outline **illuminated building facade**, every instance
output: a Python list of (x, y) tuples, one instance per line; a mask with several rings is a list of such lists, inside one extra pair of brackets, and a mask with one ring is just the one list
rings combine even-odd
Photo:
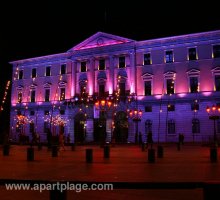
[[(185, 141), (194, 141), (198, 142), (207, 141), (213, 137), (213, 122), (209, 118), (206, 110), (206, 106), (220, 105), (220, 31), (207, 32), (142, 41), (137, 41), (101, 32), (95, 34), (66, 52), (58, 54), (32, 58), (10, 62), (13, 66), (13, 74), (11, 104), (11, 138), (16, 141), (22, 136), (28, 136), (31, 140), (33, 132), (39, 133), (42, 142), (47, 140), (47, 131), (51, 129), (52, 135), (57, 135), (60, 131), (64, 131), (65, 136), (70, 138), (70, 142), (81, 143), (88, 142), (113, 141), (121, 143), (134, 142), (141, 139), (145, 141), (148, 133), (152, 132), (153, 140), (161, 142), (176, 142), (180, 133), (184, 133)], [(220, 134), (220, 120), (216, 124), (218, 137)], [(138, 115), (139, 119), (133, 118), (134, 114)], [(137, 137), (138, 133), (142, 135)]]

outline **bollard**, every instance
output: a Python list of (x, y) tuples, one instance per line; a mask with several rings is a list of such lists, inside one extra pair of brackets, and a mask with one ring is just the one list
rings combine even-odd
[(4, 156), (8, 156), (9, 155), (10, 145), (9, 144), (5, 144), (4, 146), (3, 144), (3, 154)]
[(148, 149), (148, 162), (150, 163), (154, 163), (155, 161), (155, 150), (153, 149)]
[(58, 147), (59, 146), (55, 145), (53, 146), (52, 147), (52, 157), (57, 157), (58, 155)]
[(163, 148), (160, 144), (157, 148), (157, 157), (159, 158), (163, 158)]
[(104, 148), (104, 158), (109, 158), (110, 156), (110, 146), (109, 145), (105, 145)]
[(67, 190), (63, 190), (62, 192), (58, 189), (54, 189), (56, 190), (50, 190), (50, 200), (67, 200)]
[(30, 147), (28, 148), (27, 149), (27, 161), (34, 161), (34, 148)]
[(75, 151), (75, 146), (74, 142), (71, 146), (71, 150), (74, 151)]
[(86, 162), (88, 163), (92, 163), (93, 161), (93, 149), (86, 149)]
[(210, 161), (213, 162), (217, 162), (218, 153), (218, 149), (215, 147), (210, 147)]
[(142, 151), (145, 151), (146, 149), (146, 143), (142, 143)]
[(204, 184), (203, 189), (203, 199), (206, 200), (213, 200), (220, 199), (220, 192), (219, 194), (220, 188), (220, 183), (218, 182), (208, 182)]

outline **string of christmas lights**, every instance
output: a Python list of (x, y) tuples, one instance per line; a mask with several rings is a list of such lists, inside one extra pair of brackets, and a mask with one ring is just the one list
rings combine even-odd
[(7, 81), (6, 87), (5, 90), (3, 99), (1, 104), (0, 111), (3, 111), (4, 109), (4, 104), (5, 104), (8, 92), (11, 81)]

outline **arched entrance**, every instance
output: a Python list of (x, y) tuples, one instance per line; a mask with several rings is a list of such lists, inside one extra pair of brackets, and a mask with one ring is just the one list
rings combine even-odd
[(86, 118), (84, 114), (83, 113), (80, 113), (76, 114), (76, 115), (74, 119), (74, 139), (75, 143), (84, 143), (86, 134), (85, 130)]
[(128, 121), (126, 112), (120, 111), (116, 114), (116, 116), (114, 120), (115, 128), (113, 134), (114, 139), (115, 137), (115, 142), (118, 143), (127, 143), (128, 135)]

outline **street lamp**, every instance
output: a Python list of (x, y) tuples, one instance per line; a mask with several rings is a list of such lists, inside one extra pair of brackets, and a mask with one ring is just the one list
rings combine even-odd
[(219, 118), (220, 112), (220, 106), (214, 105), (211, 107), (207, 106), (206, 110), (209, 116), (209, 119), (212, 120), (213, 120), (214, 124), (214, 144), (217, 145), (217, 141), (216, 128), (216, 119), (217, 121), (220, 117)]
[[(135, 139), (135, 143), (137, 143), (138, 139), (138, 122), (141, 121), (142, 115), (142, 111), (135, 108), (136, 109), (131, 110), (133, 109), (129, 110), (129, 116), (136, 124), (136, 128)], [(141, 135), (140, 136), (141, 138)], [(140, 143), (140, 140), (139, 141)]]

